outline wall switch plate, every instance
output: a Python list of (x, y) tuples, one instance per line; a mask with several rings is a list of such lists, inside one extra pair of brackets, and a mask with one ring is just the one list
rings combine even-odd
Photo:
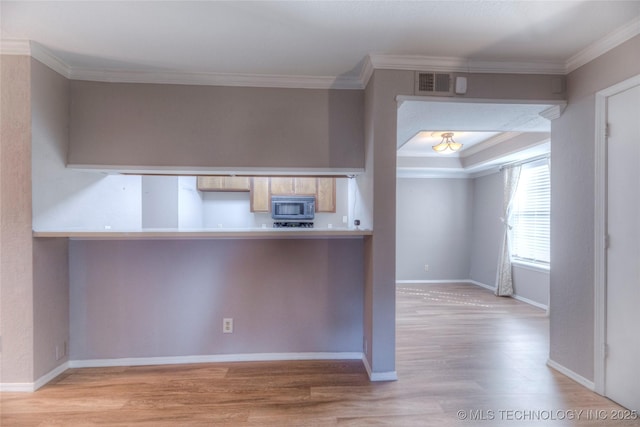
[(223, 333), (233, 333), (233, 318), (224, 318), (223, 321)]
[(430, 265), (426, 264), (424, 266), (424, 271), (427, 272), (429, 271), (429, 266)]

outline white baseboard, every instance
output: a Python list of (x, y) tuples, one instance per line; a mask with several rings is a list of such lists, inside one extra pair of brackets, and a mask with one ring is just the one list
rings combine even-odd
[(528, 304), (539, 308), (544, 310), (548, 310), (548, 306), (544, 304), (540, 303), (524, 297), (522, 297), (516, 294), (515, 293), (512, 297), (517, 300)]
[(258, 353), (236, 354), (206, 355), (163, 357), (152, 357), (128, 358), (76, 360), (70, 361), (69, 368), (103, 367), (130, 366), (159, 365), (227, 362), (273, 361), (302, 360), (362, 360), (362, 353), (356, 352), (306, 352), (304, 353)]
[[(71, 360), (55, 368), (32, 383), (0, 383), (0, 392), (34, 392), (70, 368), (108, 367), (129, 366), (160, 365), (229, 362), (272, 361), (317, 360), (364, 360), (362, 352), (310, 352), (306, 353), (258, 353), (188, 356), (163, 357), (130, 358)], [(384, 373), (380, 374), (376, 373), (372, 376), (368, 371), (371, 381), (386, 381), (388, 374)]]
[(474, 280), (466, 280), (467, 283), (473, 284), (480, 287), (484, 288), (493, 292), (495, 292), (496, 289), (495, 286), (488, 285)]
[(548, 358), (547, 363), (548, 366), (566, 376), (582, 385), (592, 391), (595, 391), (595, 386), (594, 382), (587, 379), (558, 363)]
[(390, 381), (394, 381), (398, 380), (397, 371), (377, 372), (372, 372), (371, 368), (367, 359), (363, 353), (362, 360), (370, 380), (370, 381), (375, 382)]
[(432, 284), (453, 283), (467, 283), (471, 282), (467, 279), (453, 280), (449, 279), (447, 280), (398, 280), (397, 279), (396, 284)]
[(70, 363), (66, 362), (61, 365), (55, 368), (32, 383), (0, 383), (0, 392), (33, 392), (37, 390), (64, 372), (69, 368), (69, 364)]

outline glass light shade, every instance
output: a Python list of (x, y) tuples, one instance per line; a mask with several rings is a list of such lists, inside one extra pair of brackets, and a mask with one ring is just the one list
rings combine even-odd
[(462, 148), (463, 144), (455, 142), (452, 138), (454, 133), (449, 132), (442, 134), (442, 141), (436, 145), (432, 146), (432, 149), (436, 152), (440, 154), (450, 154), (458, 151)]

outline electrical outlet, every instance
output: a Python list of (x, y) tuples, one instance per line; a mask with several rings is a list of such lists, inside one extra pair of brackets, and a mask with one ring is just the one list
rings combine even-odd
[(223, 333), (233, 333), (233, 318), (224, 318), (223, 321)]
[(429, 271), (429, 266), (430, 265), (426, 264), (424, 266), (424, 271), (427, 272)]
[(365, 337), (363, 340), (363, 351), (366, 356), (368, 352), (367, 340)]
[(67, 343), (65, 340), (62, 345), (56, 345), (55, 350), (55, 360), (57, 361), (67, 356)]

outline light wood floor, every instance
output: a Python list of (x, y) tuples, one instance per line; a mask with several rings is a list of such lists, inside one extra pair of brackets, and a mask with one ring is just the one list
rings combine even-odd
[(384, 425), (399, 426), (474, 426), (481, 425), (522, 426), (541, 425), (638, 426), (640, 422), (611, 420), (623, 409), (545, 366), (548, 353), (548, 320), (543, 311), (512, 299), (494, 297), (489, 291), (467, 284), (399, 286), (397, 306), (397, 366), (399, 382), (369, 383), (361, 361), (319, 361), (204, 364), (154, 367), (72, 369), (35, 393), (1, 393), (1, 426), (126, 426), (130, 425), (161, 426), (225, 425), (278, 426)]

